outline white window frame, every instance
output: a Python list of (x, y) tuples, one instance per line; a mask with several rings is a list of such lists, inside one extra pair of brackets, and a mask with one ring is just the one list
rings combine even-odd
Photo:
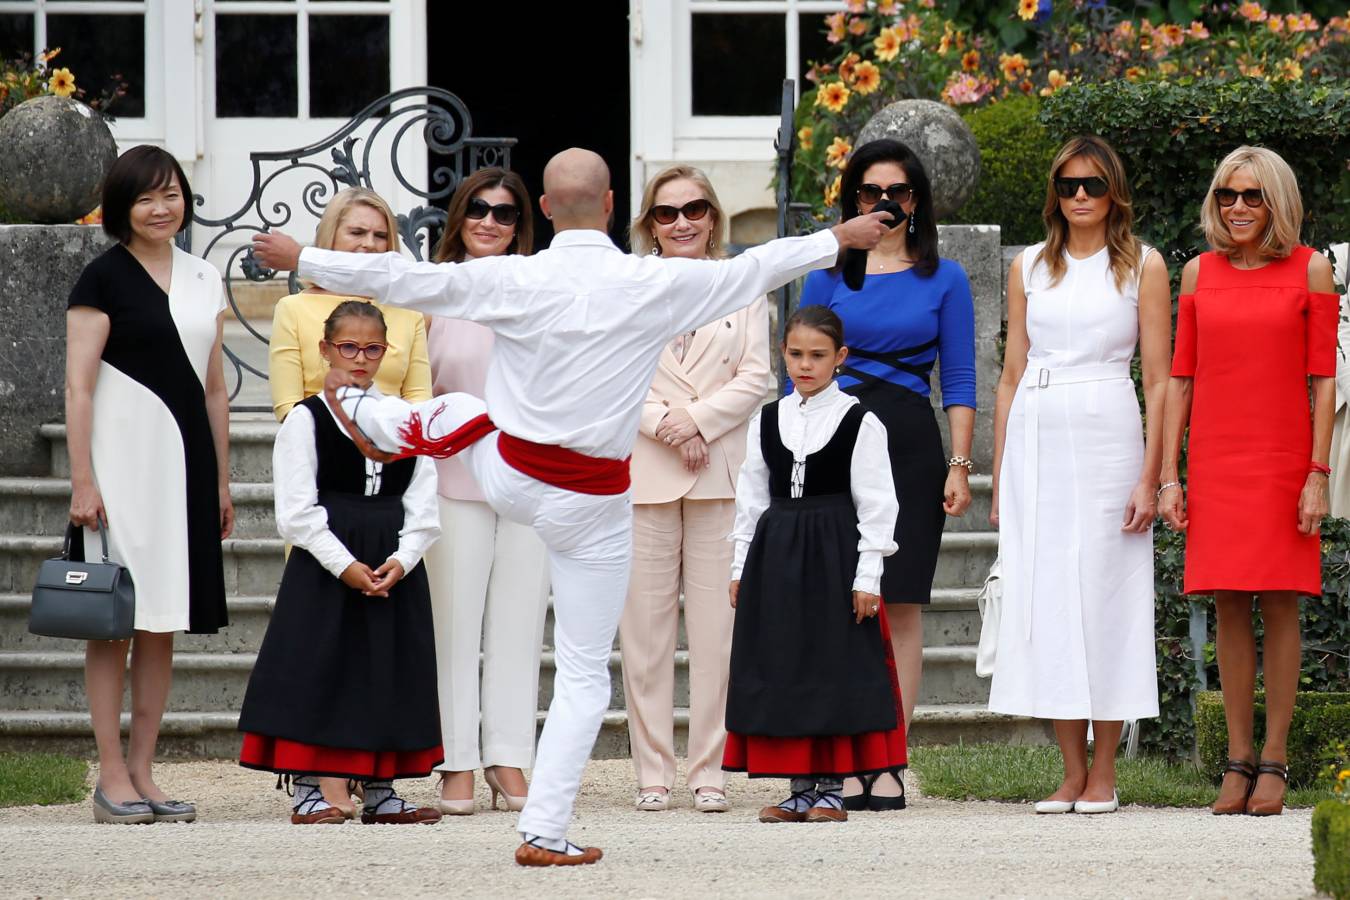
[[(145, 113), (143, 117), (118, 117), (115, 104), (111, 112), (116, 119), (112, 130), (123, 141), (162, 140), (168, 115), (166, 109), (167, 65), (156, 65), (155, 61), (165, 57), (165, 17), (181, 10), (173, 8), (186, 6), (190, 14), (192, 4), (179, 0), (114, 0), (110, 2), (89, 2), (85, 0), (0, 0), (0, 14), (28, 14), (34, 16), (34, 47), (30, 49), (34, 57), (47, 48), (47, 16), (64, 14), (113, 15), (139, 14), (143, 16), (145, 57), (143, 61), (143, 82)], [(104, 86), (81, 82), (81, 73), (77, 70), (75, 74), (77, 86), (92, 93), (101, 91)], [(63, 68), (64, 60), (59, 57), (52, 63), (54, 68)]]

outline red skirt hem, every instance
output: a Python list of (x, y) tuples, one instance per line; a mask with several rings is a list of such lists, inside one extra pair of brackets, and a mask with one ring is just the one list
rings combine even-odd
[(279, 774), (342, 777), (360, 780), (387, 780), (428, 776), (444, 759), (443, 748), (439, 746), (414, 751), (374, 751), (327, 747), (244, 732), (239, 765), (248, 768), (269, 771)]

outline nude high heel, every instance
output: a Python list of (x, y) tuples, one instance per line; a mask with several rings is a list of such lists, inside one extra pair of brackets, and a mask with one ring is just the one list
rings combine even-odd
[[(447, 799), (438, 796), (437, 803), (437, 808), (443, 815), (457, 816), (472, 815), (475, 811), (475, 801), (472, 796), (466, 799)], [(440, 779), (438, 787), (438, 792), (443, 790), (446, 779), (446, 773), (440, 773)]]
[(484, 774), (484, 780), (489, 786), (492, 799), (492, 806), (494, 810), (498, 809), (497, 803), (499, 795), (505, 799), (507, 811), (517, 812), (522, 810), (527, 800), (527, 796), (514, 796), (503, 790), (496, 774), (495, 767), (488, 767), (483, 770)]

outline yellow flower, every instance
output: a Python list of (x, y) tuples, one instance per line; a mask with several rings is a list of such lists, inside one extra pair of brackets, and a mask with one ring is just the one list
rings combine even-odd
[(1280, 16), (1276, 15), (1266, 20), (1267, 28), (1273, 33), (1282, 33), (1285, 28), (1285, 22)]
[(838, 175), (826, 189), (823, 195), (823, 201), (825, 206), (829, 207), (834, 206), (838, 199), (840, 191), (842, 175)]
[(1023, 20), (1028, 21), (1034, 18), (1038, 11), (1039, 5), (1038, 0), (1019, 0), (1018, 11), (1018, 16)]
[(876, 7), (876, 13), (885, 16), (897, 15), (900, 10), (900, 4), (899, 0), (879, 0)]
[(1052, 69), (1047, 74), (1047, 86), (1040, 91), (1041, 96), (1049, 96), (1068, 83), (1068, 78), (1058, 70)]
[(1137, 81), (1145, 75), (1145, 71), (1143, 68), (1136, 66), (1131, 66), (1125, 70), (1124, 74), (1126, 79), (1129, 81)]
[(68, 68), (58, 68), (52, 72), (47, 88), (49, 92), (61, 97), (70, 97), (76, 90), (75, 78)]
[(975, 50), (971, 50), (963, 55), (961, 61), (961, 66), (964, 71), (969, 72), (973, 72), (978, 70), (980, 62), (980, 56), (979, 52)]
[(1022, 54), (1018, 53), (1013, 55), (1003, 54), (999, 56), (999, 64), (1005, 79), (1010, 82), (1015, 81), (1027, 71), (1028, 63)]
[(1350, 767), (1339, 772), (1337, 777), (1339, 781), (1345, 781), (1350, 780)]
[(1268, 15), (1259, 3), (1255, 2), (1242, 2), (1237, 9), (1238, 14), (1250, 22), (1261, 22), (1266, 20)]
[(953, 33), (949, 30), (943, 34), (940, 40), (937, 51), (939, 55), (946, 55), (950, 50), (953, 43)]
[(48, 50), (38, 55), (38, 61), (43, 64), (47, 63), (56, 58), (61, 52), (62, 48), (58, 47)]
[(812, 126), (804, 126), (797, 132), (797, 136), (801, 149), (809, 151), (813, 146), (812, 142), (813, 130)]
[(859, 95), (866, 95), (872, 93), (880, 87), (881, 77), (880, 69), (873, 63), (869, 61), (858, 63), (855, 69), (854, 76), (853, 88)]
[(901, 48), (901, 39), (894, 28), (888, 28), (881, 31), (874, 41), (875, 53), (878, 60), (885, 61), (893, 60), (898, 55)]
[(825, 161), (826, 165), (841, 169), (845, 167), (848, 154), (852, 151), (852, 146), (846, 139), (836, 136), (826, 151)]
[(822, 105), (832, 112), (838, 113), (845, 107), (851, 95), (850, 90), (840, 81), (833, 81), (819, 88), (816, 98), (817, 105)]
[(1278, 67), (1280, 76), (1286, 80), (1293, 81), (1301, 79), (1303, 72), (1301, 65), (1293, 59), (1285, 59), (1280, 62)]

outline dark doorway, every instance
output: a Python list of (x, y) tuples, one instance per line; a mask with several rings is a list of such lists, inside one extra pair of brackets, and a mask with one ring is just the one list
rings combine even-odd
[(583, 4), (427, 3), (428, 83), (457, 94), (468, 106), (476, 135), (519, 138), (512, 152), (512, 168), (522, 176), (536, 201), (536, 243), (541, 249), (552, 238), (552, 230), (537, 208), (543, 167), (552, 155), (573, 145), (596, 151), (610, 164), (616, 214), (610, 233), (621, 247), (626, 248), (630, 167), (628, 0), (593, 0)]

